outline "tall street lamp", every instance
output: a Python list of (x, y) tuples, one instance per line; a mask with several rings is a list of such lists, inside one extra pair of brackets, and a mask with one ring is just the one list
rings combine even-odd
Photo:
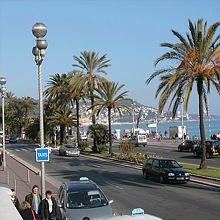
[(185, 100), (184, 96), (181, 95), (180, 99), (181, 105), (181, 119), (182, 133), (182, 141), (184, 141), (184, 119), (183, 115), (184, 107), (183, 109), (184, 103), (184, 98)]
[(6, 79), (3, 77), (1, 77), (0, 80), (1, 87), (2, 101), (2, 122), (3, 138), (2, 144), (3, 146), (3, 169), (5, 172), (6, 168), (6, 161), (5, 146), (5, 123), (4, 104), (5, 102), (4, 101), (6, 93), (6, 87), (5, 89)]
[[(33, 34), (36, 38), (36, 46), (33, 47), (32, 52), (35, 57), (35, 61), (37, 66), (38, 66), (38, 80), (39, 100), (39, 105), (40, 125), (40, 147), (44, 149), (44, 132), (43, 113), (43, 97), (42, 78), (42, 63), (45, 56), (45, 51), (47, 47), (47, 41), (43, 38), (46, 36), (47, 32), (47, 27), (42, 23), (36, 23), (32, 28), (32, 32)], [(41, 191), (43, 197), (45, 193), (45, 166), (44, 162), (41, 162)]]

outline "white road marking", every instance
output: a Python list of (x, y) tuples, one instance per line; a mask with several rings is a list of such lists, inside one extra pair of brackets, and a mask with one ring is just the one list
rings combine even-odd
[(15, 149), (15, 151), (19, 152), (21, 150), (19, 149)]
[(114, 184), (110, 182), (108, 182), (108, 185), (110, 185), (118, 189), (123, 190), (123, 188)]
[(96, 168), (101, 168), (101, 165), (91, 164), (93, 165), (89, 165)]

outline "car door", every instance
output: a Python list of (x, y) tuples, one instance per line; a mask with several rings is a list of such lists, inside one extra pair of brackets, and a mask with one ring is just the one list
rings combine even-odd
[(65, 191), (63, 187), (64, 186), (61, 186), (59, 191), (58, 198), (58, 204), (60, 211), (61, 219), (65, 219), (66, 214), (65, 211), (65, 204), (64, 197), (65, 199), (64, 193), (65, 195)]
[(147, 174), (149, 177), (152, 176), (152, 167), (153, 159), (151, 158), (147, 160), (145, 165), (145, 169), (147, 173)]
[(152, 164), (152, 174), (153, 178), (159, 178), (160, 174), (160, 165), (159, 167), (160, 164), (158, 159), (154, 159), (153, 163)]

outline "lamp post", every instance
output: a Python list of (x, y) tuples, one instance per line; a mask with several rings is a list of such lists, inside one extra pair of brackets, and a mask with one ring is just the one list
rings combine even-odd
[[(39, 105), (40, 125), (40, 147), (44, 149), (44, 131), (43, 112), (43, 97), (42, 78), (42, 63), (45, 56), (45, 51), (47, 47), (47, 42), (44, 38), (45, 35), (46, 37), (47, 31), (47, 27), (42, 23), (36, 23), (32, 28), (32, 32), (33, 34), (36, 38), (36, 46), (33, 47), (32, 52), (35, 57), (35, 61), (37, 66), (38, 66), (38, 79)], [(45, 193), (45, 166), (44, 162), (41, 162), (41, 193), (43, 197)]]
[(181, 102), (180, 100), (181, 104), (181, 119), (182, 133), (182, 141), (184, 141), (184, 132), (183, 134), (184, 128), (184, 122), (183, 118), (184, 120), (183, 115), (184, 108), (183, 107), (184, 102), (184, 98), (185, 97), (181, 96)]
[(5, 108), (4, 107), (5, 101), (4, 101), (6, 93), (6, 87), (5, 89), (6, 79), (3, 77), (1, 77), (0, 80), (1, 87), (2, 101), (2, 122), (3, 138), (2, 144), (3, 146), (3, 169), (5, 172), (6, 168), (6, 161), (5, 146), (5, 116), (4, 112)]

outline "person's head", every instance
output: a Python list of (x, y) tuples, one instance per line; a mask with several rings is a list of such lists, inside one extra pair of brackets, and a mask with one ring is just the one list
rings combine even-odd
[(32, 193), (35, 194), (39, 194), (39, 187), (36, 185), (35, 184), (32, 188)]
[(46, 197), (47, 199), (51, 199), (52, 193), (49, 189), (47, 192), (46, 190)]
[(90, 220), (90, 218), (89, 217), (85, 217), (81, 220)]
[(26, 201), (23, 201), (20, 205), (20, 209), (23, 210), (30, 209), (31, 208), (30, 204)]
[(12, 195), (11, 193), (12, 196), (16, 196), (16, 194), (15, 189), (11, 189)]

